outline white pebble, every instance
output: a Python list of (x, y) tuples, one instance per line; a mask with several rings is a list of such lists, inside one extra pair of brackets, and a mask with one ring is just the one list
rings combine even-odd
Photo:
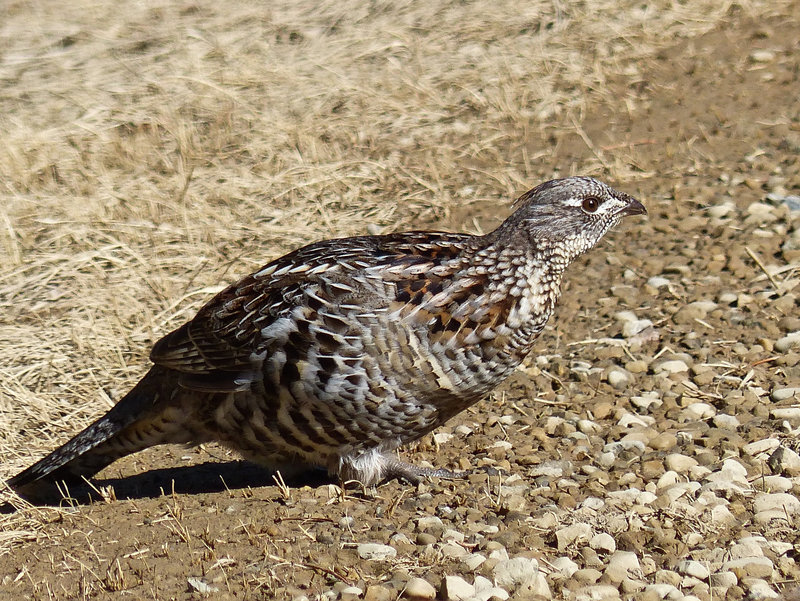
[(701, 402), (697, 402), (688, 406), (681, 411), (681, 415), (685, 417), (689, 420), (702, 420), (714, 417), (716, 414), (716, 409), (710, 404)]
[(793, 495), (786, 493), (760, 493), (756, 495), (754, 502), (754, 510), (757, 514), (763, 512), (775, 511), (782, 515), (784, 519), (789, 518), (800, 510), (800, 500)]
[(477, 592), (472, 598), (475, 601), (488, 601), (491, 599), (499, 599), (503, 601), (507, 600), (510, 596), (508, 592), (501, 588), (497, 587), (491, 587), (493, 588), (484, 589)]
[(676, 570), (682, 574), (703, 580), (707, 579), (711, 573), (705, 564), (695, 560), (682, 560), (676, 566)]
[(416, 599), (435, 599), (436, 595), (436, 590), (428, 581), (417, 577), (409, 580), (406, 584), (404, 589), (403, 596)]
[(348, 586), (341, 590), (339, 594), (339, 601), (354, 601), (358, 599), (362, 595), (363, 591), (361, 588), (354, 586)]
[(568, 579), (572, 577), (579, 568), (578, 564), (568, 557), (564, 556), (555, 559), (550, 563), (554, 570), (560, 574), (563, 578)]
[(395, 557), (397, 553), (396, 549), (388, 545), (373, 543), (363, 543), (358, 545), (357, 550), (359, 557), (363, 559), (376, 561), (389, 559)]
[(772, 576), (774, 568), (772, 561), (768, 558), (763, 556), (757, 557), (745, 557), (724, 562), (721, 569), (734, 572), (740, 579), (744, 577), (763, 578), (768, 578)]
[(774, 344), (774, 350), (781, 352), (786, 352), (799, 345), (800, 345), (800, 331), (796, 331), (789, 334), (777, 340)]
[(787, 420), (791, 422), (800, 422), (800, 407), (782, 407), (780, 408), (775, 408), (770, 410), (770, 418), (778, 420)]
[(800, 388), (796, 387), (791, 387), (789, 388), (778, 388), (773, 390), (771, 397), (773, 401), (782, 401), (787, 400), (794, 397), (800, 397)]
[(689, 369), (688, 365), (683, 360), (676, 359), (664, 361), (654, 366), (654, 374), (662, 373), (673, 374), (687, 372)]
[(670, 282), (667, 278), (662, 277), (658, 276), (654, 276), (649, 278), (646, 283), (647, 285), (656, 289), (659, 289), (663, 287), (669, 286)]
[(665, 465), (667, 469), (682, 474), (688, 472), (693, 467), (697, 466), (698, 464), (697, 460), (691, 457), (677, 453), (670, 453), (665, 459)]
[(736, 585), (738, 582), (738, 578), (733, 572), (727, 571), (721, 571), (710, 575), (709, 583), (714, 587), (720, 587), (726, 589)]
[(630, 338), (642, 332), (653, 325), (653, 321), (646, 319), (634, 319), (636, 320), (623, 322), (622, 333), (625, 338)]
[(537, 561), (533, 558), (521, 557), (514, 558), (498, 562), (495, 566), (493, 570), (494, 581), (498, 586), (508, 590), (513, 590), (522, 586), (526, 586), (534, 584), (539, 572), (539, 566)]
[(474, 586), (459, 576), (446, 576), (443, 583), (443, 598), (448, 601), (463, 601), (474, 596), (476, 592)]
[(592, 530), (590, 525), (583, 523), (577, 523), (556, 531), (557, 546), (559, 551), (563, 551), (568, 547), (574, 543), (585, 543), (591, 536)]
[(471, 553), (461, 558), (461, 563), (465, 565), (470, 571), (474, 571), (482, 564), (486, 561), (486, 557), (479, 553)]
[(656, 598), (661, 599), (682, 599), (684, 597), (676, 587), (670, 584), (661, 583), (647, 585), (644, 589), (645, 594), (646, 593), (650, 592), (656, 595)]
[(616, 543), (613, 537), (607, 533), (602, 532), (597, 534), (590, 539), (589, 545), (592, 549), (606, 553), (613, 553), (616, 549)]
[(734, 431), (738, 429), (740, 425), (739, 419), (735, 416), (727, 414), (719, 414), (714, 416), (712, 420), (713, 423), (717, 428)]
[(780, 444), (780, 440), (773, 438), (768, 438), (749, 443), (744, 445), (742, 449), (745, 453), (751, 456), (755, 456), (761, 453), (770, 452), (777, 448)]
[(747, 598), (754, 599), (782, 599), (784, 598), (773, 589), (765, 580), (757, 578), (751, 578), (746, 581), (746, 587), (749, 593)]

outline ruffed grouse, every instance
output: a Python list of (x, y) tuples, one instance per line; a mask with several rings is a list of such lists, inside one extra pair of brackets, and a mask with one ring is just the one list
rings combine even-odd
[(437, 232), (412, 232), (329, 240), (311, 244), (275, 260), (214, 296), (193, 319), (156, 343), (150, 356), (154, 366), (114, 408), (71, 440), (8, 482), (22, 493), (41, 484), (90, 476), (120, 457), (159, 444), (219, 441), (268, 468), (294, 472), (320, 466), (344, 480), (355, 479), (369, 485), (393, 476), (415, 480), (424, 475), (446, 474), (447, 470), (426, 470), (399, 461), (393, 452), (403, 444), (416, 440), (473, 404), (502, 382), (525, 358), (555, 307), (564, 270), (575, 258), (592, 248), (623, 216), (647, 213), (641, 202), (590, 177), (574, 177), (542, 183), (516, 200), (516, 211), (494, 231), (483, 236)]

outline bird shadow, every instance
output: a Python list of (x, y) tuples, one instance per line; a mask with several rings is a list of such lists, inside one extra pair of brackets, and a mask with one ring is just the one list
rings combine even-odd
[[(275, 473), (251, 462), (239, 460), (226, 462), (207, 462), (193, 465), (150, 470), (142, 473), (125, 477), (94, 479), (88, 482), (71, 482), (67, 486), (52, 484), (36, 490), (33, 494), (19, 494), (27, 501), (36, 506), (51, 505), (84, 505), (103, 500), (113, 491), (113, 498), (131, 500), (160, 497), (169, 494), (191, 494), (212, 493), (276, 485)], [(308, 471), (284, 479), (286, 485), (291, 487), (316, 486), (332, 483), (333, 479), (322, 469)], [(4, 514), (16, 512), (17, 507), (7, 502), (0, 506), (0, 513)]]

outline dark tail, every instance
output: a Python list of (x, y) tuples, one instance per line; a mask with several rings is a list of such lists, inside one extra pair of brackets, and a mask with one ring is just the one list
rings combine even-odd
[(8, 485), (25, 496), (39, 496), (40, 489), (54, 489), (54, 484), (62, 481), (75, 482), (90, 477), (117, 459), (151, 446), (168, 442), (190, 442), (187, 431), (182, 427), (184, 413), (174, 401), (179, 392), (177, 381), (173, 374), (161, 367), (152, 368), (137, 385), (106, 414), (69, 441), (33, 465), (9, 480)]

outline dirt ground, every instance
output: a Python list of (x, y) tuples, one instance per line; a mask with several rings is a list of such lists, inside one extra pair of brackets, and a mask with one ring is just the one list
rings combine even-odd
[[(800, 272), (800, 191), (800, 2), (514, 3), (278, 2), (269, 7), (205, 2), (44, 2), (5, 3), (0, 30), (0, 480), (15, 474), (105, 412), (146, 370), (149, 345), (184, 320), (223, 285), (294, 247), (322, 238), (369, 232), (431, 228), (485, 233), (509, 213), (512, 199), (542, 180), (572, 174), (596, 175), (645, 202), (649, 218), (629, 220), (568, 272), (561, 304), (525, 366), (495, 393), (401, 455), (408, 461), (458, 469), (492, 466), (504, 473), (346, 491), (317, 477), (279, 487), (270, 475), (219, 447), (151, 449), (113, 464), (100, 474), (94, 501), (82, 490), (58, 507), (33, 507), (6, 489), (0, 491), (0, 599), (387, 599), (398, 598), (414, 577), (425, 578), (446, 599), (445, 576), (499, 581), (497, 565), (507, 557), (535, 558), (541, 576), (534, 587), (504, 587), (515, 598), (765, 598), (792, 590), (798, 579), (799, 466), (768, 459), (778, 440), (790, 445), (799, 426), (800, 352), (797, 289)], [(757, 538), (771, 569), (730, 566)], [(363, 558), (363, 543), (390, 545), (397, 553), (384, 561)], [(612, 558), (633, 551), (638, 564), (617, 579)], [(773, 494), (785, 493), (780, 516), (763, 513)], [(569, 539), (566, 528), (588, 523), (591, 535)], [(706, 573), (690, 571), (687, 559), (706, 567)]]

